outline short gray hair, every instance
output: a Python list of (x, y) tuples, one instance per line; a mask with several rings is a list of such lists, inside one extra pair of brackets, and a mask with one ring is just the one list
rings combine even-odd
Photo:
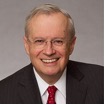
[(70, 35), (70, 39), (72, 39), (75, 35), (75, 29), (73, 20), (69, 14), (70, 13), (66, 13), (68, 12), (60, 8), (55, 5), (51, 4), (45, 4), (41, 6), (33, 9), (27, 17), (26, 19), (25, 28), (25, 33), (26, 37), (28, 37), (29, 31), (28, 26), (30, 21), (35, 15), (44, 14), (49, 15), (53, 13), (59, 13), (60, 12), (61, 13), (68, 18), (69, 22), (70, 27), (69, 25), (69, 30), (68, 30)]

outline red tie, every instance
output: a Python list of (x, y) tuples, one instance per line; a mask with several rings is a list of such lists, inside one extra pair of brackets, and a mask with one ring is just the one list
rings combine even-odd
[(47, 90), (49, 94), (47, 102), (47, 104), (56, 104), (55, 99), (55, 95), (57, 88), (54, 86), (49, 86)]

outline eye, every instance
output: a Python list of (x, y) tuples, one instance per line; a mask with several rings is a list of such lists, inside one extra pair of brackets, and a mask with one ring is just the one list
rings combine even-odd
[(57, 39), (58, 40), (54, 40), (53, 42), (55, 45), (59, 45), (58, 46), (63, 44), (63, 40)]
[(40, 45), (44, 43), (44, 40), (40, 39), (38, 39), (34, 41), (34, 44)]

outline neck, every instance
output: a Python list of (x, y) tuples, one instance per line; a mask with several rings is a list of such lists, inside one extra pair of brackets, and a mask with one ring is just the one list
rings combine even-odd
[(41, 74), (37, 72), (42, 79), (47, 83), (50, 85), (53, 85), (54, 84), (59, 80), (63, 73), (63, 70), (62, 72), (55, 75), (47, 75)]

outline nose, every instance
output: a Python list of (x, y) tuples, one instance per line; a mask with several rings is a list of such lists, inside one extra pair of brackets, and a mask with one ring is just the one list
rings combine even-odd
[(55, 50), (53, 47), (52, 43), (51, 42), (47, 42), (44, 49), (44, 54), (48, 56), (54, 55), (56, 51)]

